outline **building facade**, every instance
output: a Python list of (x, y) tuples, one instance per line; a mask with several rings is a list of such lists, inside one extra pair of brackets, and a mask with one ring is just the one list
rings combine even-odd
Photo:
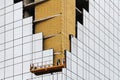
[[(0, 3), (0, 80), (120, 80), (120, 35), (120, 30), (119, 26), (120, 18), (120, 1), (118, 0), (75, 0), (34, 0), (1, 0)], [(66, 65), (59, 70), (61, 71), (54, 71), (55, 67), (62, 65), (62, 63)], [(31, 71), (31, 67), (33, 64), (36, 68), (32, 70), (39, 71), (36, 73)], [(40, 72), (39, 70), (51, 68), (50, 72), (44, 71)]]

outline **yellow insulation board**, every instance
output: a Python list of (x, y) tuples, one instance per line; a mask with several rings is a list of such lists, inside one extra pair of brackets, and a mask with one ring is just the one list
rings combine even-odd
[[(37, 20), (53, 16), (59, 14), (60, 14), (60, 15), (50, 19), (44, 21), (36, 24), (35, 27), (35, 31), (36, 33), (43, 32), (45, 38), (45, 36), (47, 36), (55, 34), (60, 34), (50, 38), (44, 39), (44, 49), (48, 49), (53, 48), (55, 53), (57, 52), (61, 52), (63, 55), (65, 49), (66, 50), (70, 50), (70, 44), (69, 35), (71, 34), (75, 35), (76, 34), (75, 31), (75, 22), (76, 24), (75, 19), (75, 0), (49, 0), (47, 1), (35, 6), (35, 20)], [(55, 60), (54, 58), (54, 62), (56, 63), (57, 59), (61, 57), (63, 58), (65, 56), (61, 56), (61, 53), (60, 56), (56, 55), (57, 56)]]

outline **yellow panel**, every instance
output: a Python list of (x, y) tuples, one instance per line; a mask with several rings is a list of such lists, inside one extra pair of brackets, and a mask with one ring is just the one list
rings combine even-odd
[(53, 35), (51, 34), (56, 34), (60, 33), (60, 34), (54, 37), (50, 38), (44, 40), (44, 49), (48, 49), (53, 48), (55, 53), (57, 52), (61, 52), (61, 54), (57, 55), (55, 55), (54, 63), (58, 62), (57, 61), (57, 59), (62, 58), (60, 59), (64, 58), (64, 50), (70, 50), (70, 44), (69, 35), (71, 34), (75, 35), (75, 0), (49, 0), (45, 2), (36, 6), (35, 9), (35, 19), (37, 20), (48, 17), (56, 15), (60, 13), (61, 15), (51, 19), (47, 20), (43, 22), (41, 22), (35, 25), (35, 31), (36, 33), (43, 32), (44, 36)]
[(61, 0), (49, 0), (41, 4), (36, 6), (35, 9), (36, 10), (35, 17), (36, 15), (35, 19), (37, 20), (38, 19), (47, 17), (53, 15), (60, 13), (61, 13)]
[(36, 33), (43, 32), (45, 37), (46, 36), (53, 34), (56, 34), (61, 32), (61, 25), (62, 27), (61, 20), (61, 16), (57, 16), (57, 17), (47, 20), (43, 22), (39, 23), (34, 27), (36, 27), (35, 31)]
[(62, 8), (63, 12), (62, 10), (63, 14), (62, 12), (63, 16), (63, 21), (62, 19), (63, 22), (63, 26), (65, 27), (62, 28), (63, 36), (62, 41), (64, 42), (62, 43), (63, 49), (61, 50), (70, 50), (70, 44), (69, 35), (71, 34), (75, 36), (75, 0), (62, 0), (63, 2), (63, 10)]
[(54, 52), (60, 52), (61, 50), (61, 46), (62, 48), (61, 43), (62, 43), (61, 39), (61, 35), (59, 35), (48, 39), (44, 39), (44, 49), (49, 49), (53, 48), (54, 50)]

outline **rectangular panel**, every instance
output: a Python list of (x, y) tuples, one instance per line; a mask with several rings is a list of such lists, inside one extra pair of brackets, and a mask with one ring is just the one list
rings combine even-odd
[(4, 38), (5, 34), (3, 33), (1, 33), (0, 36), (0, 44), (4, 43)]
[[(31, 76), (31, 73), (26, 73), (26, 74), (23, 74), (23, 80), (26, 80), (32, 78), (30, 77)], [(23, 68), (24, 69), (24, 68)], [(23, 71), (24, 71), (24, 70)]]
[(14, 10), (21, 8), (22, 8), (23, 4), (23, 2), (21, 1), (15, 4), (14, 5)]
[(4, 32), (4, 27), (0, 27), (0, 34)]
[(42, 31), (41, 33), (37, 33), (33, 35), (33, 41), (38, 40), (44, 39), (43, 38), (43, 36)]
[(8, 77), (13, 76), (13, 66), (9, 66), (11, 67), (6, 67), (5, 70), (5, 77)]
[(41, 57), (41, 60), (43, 56), (41, 55), (43, 55), (42, 51), (40, 52), (33, 53), (33, 59), (40, 59)]
[(4, 69), (0, 69), (0, 80), (4, 79)]
[[(3, 15), (4, 13), (4, 9), (0, 9), (0, 15)], [(0, 6), (1, 8), (1, 4)], [(2, 1), (3, 1), (4, 0), (2, 0)]]
[(6, 59), (14, 58), (13, 57), (13, 48), (10, 48), (6, 50), (5, 60)]
[(22, 20), (18, 20), (20, 21), (15, 21), (14, 24), (14, 28), (19, 27), (23, 26), (22, 25)]
[(31, 35), (32, 33), (32, 24), (28, 24), (28, 25), (23, 26), (23, 36)]
[(16, 57), (18, 58), (14, 58), (14, 64), (17, 64), (22, 62), (22, 57)]
[(14, 29), (14, 39), (21, 38), (22, 36), (22, 27), (21, 27)]
[(72, 53), (72, 61), (73, 61), (77, 63), (77, 55), (73, 55)]
[(9, 30), (11, 31), (7, 31), (5, 34), (6, 36), (6, 40), (5, 38), (6, 42), (13, 40), (13, 30)]
[(66, 54), (67, 58), (73, 59), (71, 58), (72, 56), (71, 52), (67, 51), (66, 50)]
[(32, 35), (28, 36), (23, 37), (23, 43), (31, 42), (32, 40)]
[(43, 59), (41, 58), (37, 58), (39, 59), (35, 59), (31, 62), (34, 63), (34, 66), (38, 66), (42, 67), (43, 63)]
[(53, 53), (53, 49), (48, 49), (50, 50), (44, 50), (43, 53), (43, 57), (46, 57), (51, 55), (52, 57)]
[(18, 45), (20, 46), (15, 46), (14, 49), (14, 57), (21, 56), (22, 54), (22, 45)]
[(13, 77), (8, 77), (10, 78), (6, 78), (5, 80), (13, 80)]
[(5, 0), (5, 4), (6, 2), (5, 6), (8, 6), (13, 4), (13, 0)]
[(27, 54), (29, 55), (24, 55), (23, 58), (23, 63), (24, 61), (28, 61), (32, 60), (32, 55), (34, 54)]
[(72, 69), (71, 66), (72, 62), (71, 64), (71, 58), (70, 58), (67, 56), (66, 62), (67, 61), (66, 65), (67, 69), (71, 70)]
[(82, 37), (83, 33), (82, 30), (83, 32), (83, 27), (78, 21), (77, 23), (77, 28), (78, 26), (77, 31), (77, 37), (81, 42), (83, 37), (83, 35)]
[(72, 61), (72, 72), (77, 73), (77, 63), (76, 63)]
[(25, 43), (27, 44), (23, 44), (23, 55), (30, 53), (32, 53), (32, 43)]
[(23, 21), (23, 25), (29, 24), (32, 23), (33, 19), (32, 17), (27, 17), (29, 18), (24, 18)]
[(0, 52), (2, 49), (2, 52), (5, 48), (4, 49), (4, 44), (0, 44)]
[(78, 43), (75, 37), (72, 37), (71, 40), (71, 53), (75, 54), (76, 56), (77, 54), (77, 48), (78, 46), (77, 45)]
[(0, 9), (3, 8), (4, 8), (4, 4), (5, 0), (1, 0), (0, 5)]
[[(43, 57), (43, 65), (49, 65), (51, 62), (51, 61), (50, 57), (53, 57), (51, 56), (47, 57)], [(52, 58), (52, 60), (53, 60), (53, 59)], [(54, 63), (52, 63), (52, 64), (53, 64)]]
[(43, 44), (42, 46), (43, 42), (42, 40), (36, 40), (38, 41), (33, 41), (33, 52), (42, 51), (43, 49)]
[(0, 62), (0, 69), (4, 69), (4, 62)]
[(54, 76), (54, 79), (52, 80), (57, 80), (57, 74), (52, 75)]
[[(49, 75), (45, 75), (45, 77), (44, 75), (42, 80), (50, 80), (50, 76)], [(57, 80), (57, 79), (56, 78), (56, 80)]]
[(5, 16), (5, 21), (6, 19), (5, 23), (7, 24), (13, 22), (13, 12), (9, 12), (11, 13), (7, 13)]
[(19, 76), (14, 76), (14, 80), (22, 80), (22, 75), (17, 75)]
[(14, 71), (15, 75), (22, 74), (22, 63), (20, 64), (14, 65)]
[(9, 41), (11, 42), (7, 42), (5, 45), (6, 50), (8, 48), (14, 47), (13, 46), (13, 41)]
[[(73, 73), (72, 72), (72, 76), (71, 77), (75, 80), (77, 80), (77, 75)], [(93, 80), (92, 78), (91, 80)]]
[[(95, 10), (95, 16), (93, 13), (92, 16), (93, 14), (96, 20), (97, 18), (98, 22), (100, 17), (99, 16), (99, 11), (97, 10)], [(100, 10), (101, 14), (103, 11), (101, 8)], [(92, 10), (91, 12), (93, 12)]]
[(78, 68), (79, 69), (78, 74), (79, 76), (83, 76), (83, 67), (79, 65)]
[(5, 8), (5, 13), (7, 13), (13, 11), (13, 5), (10, 6)]
[(14, 40), (14, 46), (16, 46), (22, 44), (22, 38)]
[(0, 15), (0, 26), (3, 26), (5, 23), (4, 19), (5, 21), (4, 16), (3, 14), (1, 17)]
[(12, 59), (5, 61), (5, 66), (9, 66), (13, 65), (13, 59)]
[(21, 9), (15, 10), (14, 13), (14, 21), (17, 21), (22, 19), (23, 14), (22, 10), (23, 12), (22, 7)]
[(66, 80), (66, 74), (65, 76), (66, 72), (66, 69), (64, 67), (62, 70), (63, 75), (62, 76), (63, 79), (61, 80)]
[[(23, 62), (23, 73), (30, 72), (30, 66), (31, 62)], [(31, 77), (29, 75), (27, 79)]]
[(58, 80), (62, 80), (62, 73), (59, 73), (58, 76)]
[(0, 62), (3, 61), (4, 61), (4, 51), (1, 51), (0, 54)]
[(5, 25), (5, 31), (7, 31), (13, 29), (13, 23)]

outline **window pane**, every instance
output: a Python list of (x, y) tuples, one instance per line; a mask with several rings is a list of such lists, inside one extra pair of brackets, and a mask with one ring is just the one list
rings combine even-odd
[(13, 29), (13, 23), (9, 24), (5, 26), (5, 31), (7, 31)]
[(33, 22), (31, 21), (33, 20), (32, 17), (28, 17), (28, 18), (23, 19), (23, 25), (25, 25)]
[(22, 72), (22, 64), (16, 64), (18, 65), (14, 65), (14, 71), (15, 75), (21, 74)]
[(21, 27), (14, 29), (14, 39), (21, 38), (22, 36), (22, 27)]
[(23, 55), (30, 53), (32, 53), (32, 43), (25, 43), (27, 44), (23, 44)]
[(14, 57), (21, 56), (22, 54), (22, 45), (21, 45), (14, 47)]
[(33, 52), (42, 51), (43, 46), (41, 45), (43, 44), (42, 41), (43, 40), (36, 40), (38, 41), (34, 41), (33, 44)]
[(14, 24), (14, 28), (22, 26), (22, 20), (18, 20), (20, 21), (15, 21)]
[(23, 38), (23, 43), (31, 42), (32, 40), (32, 35), (24, 37)]
[(4, 35), (6, 34), (2, 33), (0, 35), (0, 44), (4, 43)]
[(8, 48), (13, 47), (13, 41), (9, 42), (8, 41), (5, 45), (5, 48)]
[(14, 58), (14, 64), (18, 64), (18, 63), (22, 62), (22, 57), (16, 57), (18, 58)]
[(22, 38), (14, 40), (14, 46), (22, 44)]
[(13, 48), (9, 48), (11, 49), (7, 49), (6, 52), (5, 59), (8, 59), (13, 58)]
[(6, 24), (13, 22), (13, 12), (9, 12), (11, 13), (7, 13), (5, 17), (6, 21), (5, 20)]
[(15, 4), (14, 5), (14, 10), (21, 8), (22, 8), (22, 4), (23, 6), (22, 2), (23, 1), (19, 2)]
[(5, 66), (9, 66), (13, 65), (13, 59), (12, 59), (5, 61)]
[(23, 36), (31, 35), (32, 33), (32, 24), (28, 24), (28, 25), (23, 26)]
[(5, 77), (8, 77), (13, 76), (13, 66), (9, 66), (11, 67), (6, 67), (5, 70)]
[(13, 0), (4, 0), (6, 1), (5, 4), (6, 2), (5, 6), (8, 6), (13, 4)]
[(2, 16), (0, 16), (0, 26), (3, 26), (4, 24), (4, 15)]
[(13, 30), (9, 30), (11, 31), (7, 31), (5, 35), (6, 35), (6, 40), (5, 38), (6, 42), (13, 40)]
[(0, 80), (2, 80), (4, 77), (4, 69), (0, 69)]
[(4, 50), (4, 44), (0, 44), (0, 51), (3, 50)]
[[(1, 51), (0, 54), (0, 62), (3, 61), (4, 61), (4, 51)], [(0, 64), (0, 66), (1, 66), (1, 65)]]
[[(3, 15), (4, 13), (4, 9), (0, 9), (0, 15)], [(3, 1), (4, 0), (2, 0), (2, 1)]]
[(23, 15), (22, 12), (23, 14), (22, 9), (17, 9), (19, 10), (15, 10), (14, 13), (14, 21), (21, 20)]
[(13, 11), (13, 5), (10, 5), (12, 6), (6, 7), (5, 12), (6, 13)]
[(0, 5), (0, 9), (3, 8), (4, 8), (4, 0), (1, 0)]

